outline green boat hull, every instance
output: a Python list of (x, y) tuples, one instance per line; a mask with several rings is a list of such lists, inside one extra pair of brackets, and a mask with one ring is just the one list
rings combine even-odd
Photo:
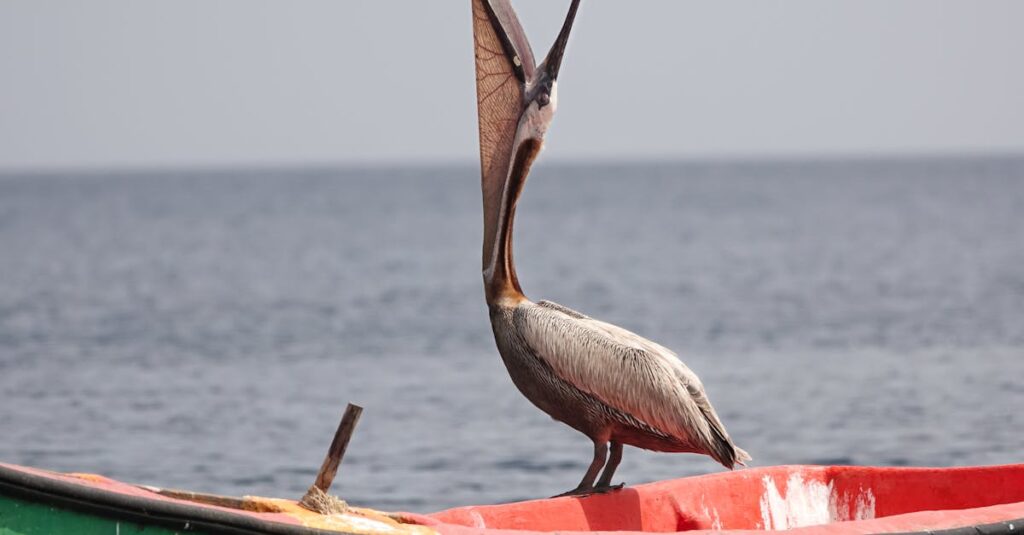
[(40, 504), (0, 494), (0, 535), (41, 535), (64, 534), (87, 535), (133, 535), (137, 534), (152, 535), (206, 534), (211, 532), (194, 530), (182, 531), (156, 525), (120, 520), (116, 518), (96, 515), (63, 507)]

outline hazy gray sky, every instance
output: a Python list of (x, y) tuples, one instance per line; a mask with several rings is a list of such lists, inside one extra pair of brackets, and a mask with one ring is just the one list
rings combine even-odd
[[(472, 161), (477, 151), (469, 0), (400, 1), (124, 0), (5, 0), (0, 3), (0, 169), (71, 167), (447, 161)], [(764, 1), (728, 2), (584, 0), (560, 79), (559, 110), (548, 139), (547, 159), (825, 155), (863, 153), (1024, 151), (1024, 1)], [(521, 0), (514, 2), (539, 55), (544, 55), (559, 26), (567, 1)]]

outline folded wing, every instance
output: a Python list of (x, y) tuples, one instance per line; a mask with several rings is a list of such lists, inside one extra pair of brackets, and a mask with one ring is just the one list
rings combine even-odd
[(517, 316), (517, 328), (531, 348), (559, 377), (618, 411), (624, 412), (697, 451), (707, 453), (727, 467), (749, 460), (749, 456), (733, 444), (708, 399), (699, 378), (681, 362), (672, 351), (622, 328), (594, 319), (551, 302), (541, 302), (535, 305), (522, 307), (522, 313)]

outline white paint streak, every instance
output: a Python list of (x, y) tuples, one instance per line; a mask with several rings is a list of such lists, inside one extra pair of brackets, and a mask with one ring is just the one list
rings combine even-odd
[(871, 519), (875, 517), (875, 508), (876, 502), (873, 493), (870, 489), (860, 489), (855, 502), (855, 509), (850, 517), (851, 520), (860, 520)]
[(710, 520), (712, 529), (719, 531), (723, 529), (723, 527), (720, 516), (716, 508), (708, 508), (705, 502), (705, 495), (702, 494), (701, 499), (701, 506), (703, 515)]
[(875, 514), (875, 498), (870, 489), (860, 489), (853, 495), (846, 492), (838, 493), (833, 482), (805, 481), (800, 473), (790, 474), (785, 486), (786, 490), (785, 495), (780, 492), (773, 479), (769, 475), (764, 477), (765, 492), (760, 500), (761, 516), (765, 529), (779, 530), (826, 524), (839, 521), (872, 519)]
[(381, 521), (349, 514), (336, 514), (334, 515), (324, 515), (320, 518), (328, 527), (363, 533), (399, 533), (401, 530)]
[(787, 482), (785, 496), (782, 495), (770, 477), (765, 475), (765, 493), (761, 499), (762, 518), (771, 529), (788, 529), (798, 527), (826, 524), (830, 521), (829, 499), (831, 492), (830, 487), (818, 482), (805, 482), (800, 474), (793, 474)]
[(484, 519), (482, 515), (478, 512), (474, 510), (469, 511), (469, 515), (472, 519), (475, 528), (486, 529), (487, 527)]

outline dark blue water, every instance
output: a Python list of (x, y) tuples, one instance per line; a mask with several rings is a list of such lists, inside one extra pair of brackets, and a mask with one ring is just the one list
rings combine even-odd
[[(535, 409), (514, 390), (492, 342), (479, 276), (481, 219), (477, 170), (466, 168), (10, 176), (0, 179), (0, 460), (60, 470), (91, 471), (134, 482), (215, 492), (299, 497), (312, 480), (345, 404), (351, 400), (367, 407), (334, 489), (353, 503), (426, 512), (454, 505), (547, 496), (574, 487), (590, 459), (590, 442)], [(974, 159), (538, 167), (525, 191), (515, 237), (520, 276), (529, 297), (551, 299), (672, 346), (701, 377), (730, 432), (760, 465), (791, 463), (963, 465), (1024, 462), (1024, 159)], [(721, 470), (708, 458), (627, 450), (619, 478), (634, 483)]]

